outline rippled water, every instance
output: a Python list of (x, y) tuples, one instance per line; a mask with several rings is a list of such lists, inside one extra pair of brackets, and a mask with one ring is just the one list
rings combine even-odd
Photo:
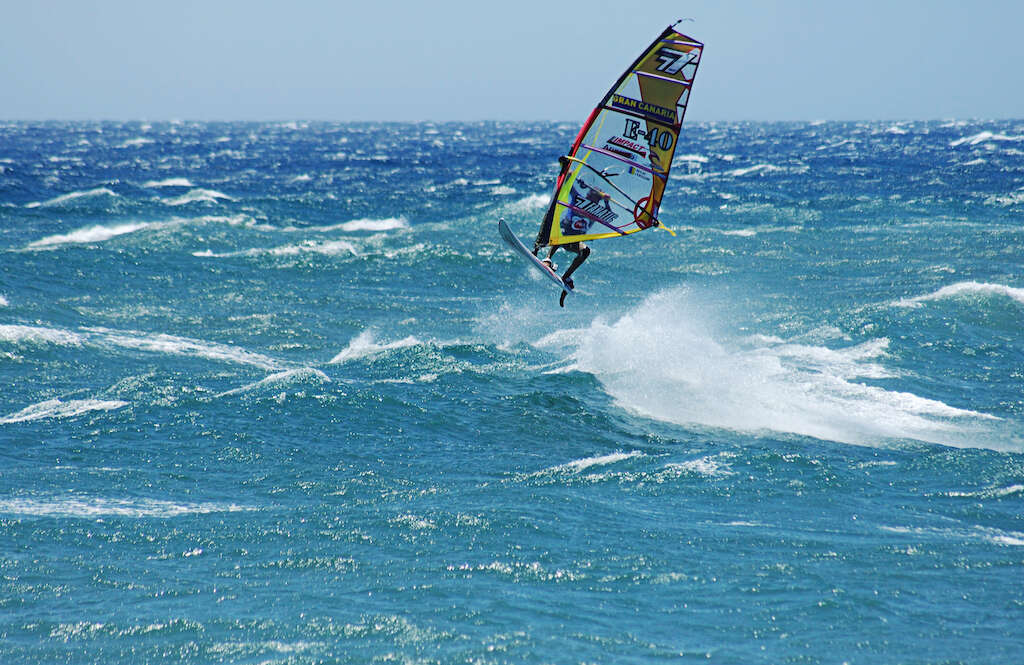
[(7, 662), (433, 662), (1008, 663), (1024, 651), (1024, 439), (1022, 435), (1024, 124), (1017, 122), (907, 122), (903, 123), (699, 124), (685, 127), (662, 217), (680, 237), (654, 232), (596, 242), (567, 306), (499, 242), (498, 217), (529, 240), (546, 206), (558, 156), (576, 134), (573, 123), (413, 124), (0, 123), (0, 626), (0, 660)]

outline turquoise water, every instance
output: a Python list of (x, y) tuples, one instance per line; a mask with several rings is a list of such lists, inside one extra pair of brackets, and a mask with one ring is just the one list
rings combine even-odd
[(42, 663), (653, 663), (1011, 663), (1024, 651), (1024, 339), (1024, 226), (1024, 122), (973, 122), (698, 124), (685, 127), (662, 217), (679, 237), (657, 231), (593, 243), (593, 257), (575, 274), (578, 293), (560, 310), (555, 289), (504, 248), (495, 229), (500, 216), (530, 241), (547, 204), (557, 159), (576, 134), (573, 123), (374, 124), (0, 123), (0, 661)]

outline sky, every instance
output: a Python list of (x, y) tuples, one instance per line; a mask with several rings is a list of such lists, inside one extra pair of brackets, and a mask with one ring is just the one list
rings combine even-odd
[(718, 0), (643, 3), (638, 0), (514, 0), (502, 3), (483, 0), (174, 0), (0, 0), (0, 120), (295, 120), (354, 121), (582, 120), (623, 70), (668, 25), (684, 17), (679, 29), (706, 44), (686, 118), (698, 121), (981, 119), (1024, 119), (1024, 3), (1017, 0), (857, 0)]

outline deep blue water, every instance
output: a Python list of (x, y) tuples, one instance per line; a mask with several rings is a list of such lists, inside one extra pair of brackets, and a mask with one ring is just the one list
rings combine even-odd
[(594, 254), (577, 275), (578, 293), (560, 310), (556, 292), (505, 249), (495, 230), (501, 216), (528, 242), (537, 230), (560, 155), (575, 135), (574, 123), (376, 124), (0, 123), (0, 646), (0, 662), (61, 663), (1013, 663), (1024, 653), (1024, 224), (1024, 122), (697, 124), (685, 126), (662, 216), (680, 237), (657, 231), (593, 243)]

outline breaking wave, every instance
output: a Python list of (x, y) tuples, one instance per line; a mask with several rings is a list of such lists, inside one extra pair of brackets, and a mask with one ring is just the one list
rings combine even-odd
[(925, 302), (959, 298), (979, 298), (1002, 297), (1009, 298), (1024, 306), (1024, 288), (1017, 288), (1000, 284), (972, 282), (961, 282), (943, 287), (932, 293), (912, 298), (900, 300), (893, 304), (902, 307), (921, 307)]

